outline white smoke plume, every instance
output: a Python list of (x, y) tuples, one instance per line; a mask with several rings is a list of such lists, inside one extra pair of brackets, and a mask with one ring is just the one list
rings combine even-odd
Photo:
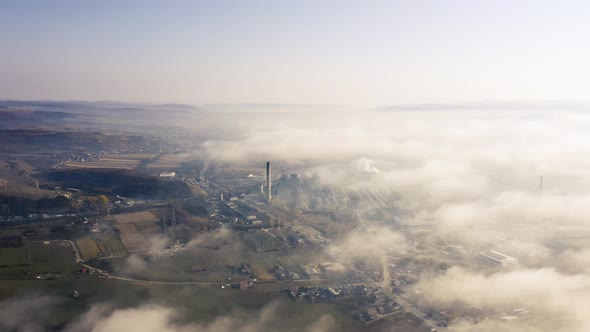
[(364, 157), (361, 157), (361, 158), (353, 162), (353, 164), (357, 170), (358, 170), (365, 173), (371, 174), (375, 174), (380, 172), (378, 168), (375, 167), (375, 164), (373, 160), (368, 159)]

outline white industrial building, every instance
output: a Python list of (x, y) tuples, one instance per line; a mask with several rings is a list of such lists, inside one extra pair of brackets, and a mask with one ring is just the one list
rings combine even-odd
[(483, 251), (478, 254), (479, 259), (487, 263), (497, 266), (506, 267), (515, 265), (518, 263), (518, 259), (506, 255), (496, 251)]

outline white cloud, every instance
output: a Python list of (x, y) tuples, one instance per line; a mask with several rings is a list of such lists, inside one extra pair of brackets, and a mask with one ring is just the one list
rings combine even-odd
[(532, 312), (533, 316), (529, 319), (525, 319), (527, 326), (542, 331), (552, 331), (556, 330), (572, 332), (588, 331), (590, 324), (587, 319), (587, 313), (590, 306), (590, 276), (584, 275), (564, 275), (552, 269), (522, 270), (496, 273), (488, 275), (472, 272), (459, 268), (451, 268), (444, 275), (421, 281), (420, 288), (423, 292), (425, 300), (444, 305), (465, 305), (485, 308), (499, 312), (522, 308)]
[(280, 302), (270, 302), (257, 312), (249, 313), (235, 308), (231, 314), (215, 317), (211, 322), (205, 323), (187, 322), (183, 323), (178, 320), (180, 313), (187, 314), (181, 309), (155, 305), (150, 305), (121, 309), (113, 309), (105, 305), (97, 305), (93, 307), (78, 320), (67, 327), (66, 332), (79, 332), (83, 331), (100, 332), (116, 332), (120, 331), (131, 332), (251, 332), (274, 330), (280, 327), (286, 331), (300, 331), (304, 332), (329, 331), (335, 330), (335, 320), (329, 315), (320, 316), (317, 320), (304, 324), (300, 328), (294, 327), (285, 327), (278, 313)]
[[(204, 145), (213, 157), (229, 162), (258, 159), (283, 160), (293, 163), (305, 161), (321, 175), (323, 183), (335, 183), (350, 189), (368, 187), (397, 192), (401, 200), (397, 203), (413, 213), (403, 221), (409, 223), (429, 223), (439, 227), (435, 234), (451, 243), (462, 244), (475, 254), (479, 250), (496, 249), (518, 258), (521, 264), (515, 271), (486, 275), (466, 269), (453, 268), (443, 276), (423, 281), (421, 286), (435, 302), (444, 305), (459, 303), (489, 307), (494, 309), (526, 306), (538, 314), (533, 320), (510, 323), (487, 319), (476, 327), (457, 322), (457, 328), (489, 331), (515, 328), (524, 331), (590, 331), (585, 315), (590, 309), (590, 277), (588, 249), (548, 247), (550, 243), (574, 236), (585, 237), (590, 225), (590, 114), (585, 112), (525, 110), (515, 111), (450, 111), (341, 113), (311, 118), (308, 114), (276, 126), (271, 114), (253, 123), (253, 128), (240, 133), (240, 139), (229, 141), (210, 141)], [(380, 255), (384, 248), (404, 242), (402, 236), (394, 232), (368, 235), (357, 230), (333, 245), (332, 251), (363, 255)], [(539, 185), (541, 175), (543, 179), (542, 192)]]

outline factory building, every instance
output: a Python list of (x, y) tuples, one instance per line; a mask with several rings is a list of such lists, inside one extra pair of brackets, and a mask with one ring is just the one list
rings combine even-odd
[(518, 259), (506, 255), (496, 251), (483, 251), (485, 252), (480, 252), (478, 256), (480, 260), (486, 263), (496, 266), (507, 267), (515, 265), (518, 263)]
[(162, 178), (170, 178), (170, 179), (175, 177), (176, 175), (176, 173), (174, 172), (164, 172), (160, 173), (159, 177)]

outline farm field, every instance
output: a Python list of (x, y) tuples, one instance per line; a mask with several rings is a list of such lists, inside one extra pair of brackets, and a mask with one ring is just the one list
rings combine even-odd
[(95, 234), (93, 235), (88, 235), (77, 239), (76, 243), (84, 260), (94, 259), (100, 257), (117, 257), (124, 256), (128, 253), (125, 247), (119, 238), (113, 234)]
[(186, 153), (181, 154), (168, 154), (162, 155), (153, 161), (147, 164), (146, 168), (151, 169), (160, 169), (164, 170), (171, 169), (176, 169), (180, 167), (181, 163), (189, 161), (194, 159), (194, 157)]
[[(256, 313), (263, 307), (270, 305), (276, 317), (283, 317), (280, 323), (298, 327), (302, 331), (311, 323), (326, 315), (333, 317), (336, 331), (355, 331), (362, 327), (358, 321), (354, 321), (343, 311), (333, 304), (308, 304), (302, 305), (288, 299), (284, 293), (276, 291), (268, 292), (231, 291), (200, 287), (187, 287), (183, 285), (161, 285), (153, 284), (149, 286), (149, 292), (145, 291), (147, 286), (109, 279), (74, 280), (48, 280), (41, 282), (34, 280), (7, 280), (0, 283), (0, 301), (21, 295), (24, 289), (59, 299), (67, 299), (73, 288), (83, 294), (78, 301), (59, 301), (52, 309), (51, 330), (63, 330), (64, 325), (79, 318), (93, 303), (113, 303), (118, 306), (137, 307), (150, 301), (177, 310), (181, 314), (186, 313), (190, 316), (181, 316), (188, 322), (199, 324), (211, 324), (221, 315), (245, 312), (254, 320), (258, 317)], [(237, 309), (231, 312), (228, 308)]]
[[(218, 246), (207, 246), (203, 243), (186, 249), (171, 256), (159, 258), (148, 262), (142, 270), (134, 273), (139, 277), (144, 279), (209, 281), (215, 281), (222, 280), (227, 277), (229, 265), (238, 265), (244, 263), (250, 263), (258, 279), (265, 282), (272, 282), (276, 281), (275, 277), (268, 271), (279, 264), (290, 272), (299, 274), (303, 278), (305, 273), (302, 267), (319, 258), (321, 254), (311, 248), (302, 247), (263, 252), (257, 252), (249, 247), (236, 232), (231, 231), (227, 236), (227, 240)], [(194, 266), (203, 266), (208, 268), (201, 272), (190, 272)]]
[(159, 156), (157, 155), (159, 154), (145, 153), (140, 153), (136, 154), (108, 154), (104, 156), (107, 158), (114, 159), (135, 160), (144, 160), (153, 159)]
[(76, 243), (80, 251), (83, 260), (87, 260), (96, 258), (105, 254), (103, 252), (95, 241), (92, 235), (91, 235), (76, 239)]
[(0, 267), (0, 285), (6, 282), (7, 279), (13, 279), (20, 274), (35, 273), (67, 273), (79, 271), (83, 266), (79, 264), (72, 261), (73, 262), (51, 263), (39, 263), (28, 265), (22, 265), (4, 266)]
[[(0, 230), (0, 237), (5, 238), (11, 238), (16, 241), (22, 241), (26, 237), (29, 241), (44, 240), (51, 239), (52, 235), (52, 231), (53, 225), (59, 225), (55, 222), (52, 223), (44, 222), (42, 223), (37, 223), (34, 225), (39, 227), (34, 227), (30, 225), (19, 225), (18, 228), (4, 229)], [(5, 242), (3, 239), (0, 243)]]
[(121, 169), (132, 169), (137, 168), (140, 164), (146, 160), (152, 159), (156, 157), (156, 154), (107, 154), (101, 158), (89, 161), (79, 162), (72, 162), (64, 164), (64, 167), (69, 168), (98, 168)]
[[(145, 251), (151, 249), (151, 242), (147, 239), (162, 232), (159, 225), (158, 226), (159, 220), (151, 211), (143, 211), (139, 212), (115, 215), (112, 217), (117, 221), (116, 226), (120, 234), (120, 239), (126, 251), (133, 253)], [(122, 252), (121, 248), (117, 248), (117, 244), (115, 244), (114, 239), (110, 239), (111, 243), (116, 247), (115, 250)]]
[(0, 248), (0, 266), (24, 265), (28, 264), (28, 257), (26, 249), (23, 245), (20, 247), (16, 247)]
[(151, 222), (155, 223), (159, 222), (158, 218), (150, 211), (142, 211), (140, 212), (129, 213), (123, 214), (113, 215), (114, 219), (120, 224), (133, 223), (147, 222)]
[(137, 160), (128, 160), (106, 159), (100, 159), (98, 160), (84, 162), (70, 163), (64, 164), (64, 167), (71, 168), (94, 168), (117, 169), (124, 169), (128, 170), (136, 168), (141, 162)]
[(102, 234), (101, 237), (102, 243), (107, 247), (110, 252), (110, 254), (114, 257), (124, 256), (127, 255), (127, 251), (124, 246), (120, 239), (116, 236), (112, 234)]
[(75, 262), (76, 258), (75, 250), (69, 241), (34, 241), (26, 244), (29, 255), (32, 263), (52, 263)]
[(153, 237), (158, 236), (162, 234), (162, 231), (160, 226), (159, 223), (149, 222), (144, 222), (140, 223), (135, 223), (136, 225), (145, 237), (149, 239)]
[(34, 171), (34, 167), (22, 160), (16, 160), (11, 158), (15, 157), (21, 159), (22, 155), (12, 157), (6, 154), (0, 153), (0, 188), (3, 195), (13, 195), (30, 198), (31, 199), (39, 199), (45, 197), (55, 197), (55, 192), (50, 190), (40, 189), (36, 187), (36, 182), (31, 176)]
[(127, 251), (131, 253), (136, 253), (148, 250), (150, 249), (151, 245), (149, 241), (143, 234), (137, 226), (133, 223), (127, 223), (125, 224), (117, 224), (117, 228), (119, 231), (121, 240)]

